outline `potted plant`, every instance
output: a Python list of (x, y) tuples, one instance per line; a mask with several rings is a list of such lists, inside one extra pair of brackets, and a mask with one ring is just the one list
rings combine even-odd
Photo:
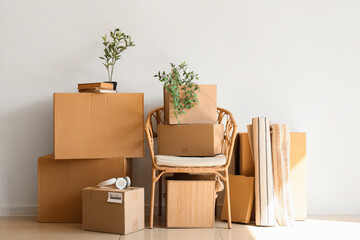
[[(155, 75), (163, 85), (164, 89), (164, 94), (168, 93), (170, 95), (173, 114), (174, 114), (177, 121), (180, 125), (179, 115), (185, 114), (186, 110), (188, 110), (192, 108), (198, 104), (198, 98), (197, 94), (200, 90), (199, 85), (195, 82), (199, 79), (197, 74), (192, 71), (187, 71), (187, 65), (184, 61), (180, 65), (176, 65), (171, 62), (171, 72), (167, 74), (164, 70), (162, 73), (160, 71)], [(169, 115), (168, 111), (169, 110), (165, 109), (165, 118), (167, 119), (170, 118), (166, 115)], [(165, 107), (166, 108), (168, 104), (164, 103)], [(164, 96), (165, 103), (167, 101)]]
[(110, 81), (105, 81), (103, 82), (112, 83), (113, 85), (113, 89), (116, 90), (117, 84), (118, 83), (113, 81), (113, 76), (115, 63), (120, 59), (122, 52), (126, 50), (129, 47), (135, 46), (134, 42), (131, 40), (131, 36), (127, 35), (118, 28), (117, 27), (114, 31), (110, 31), (110, 39), (108, 41), (106, 33), (104, 37), (103, 38), (102, 36), (104, 48), (104, 55), (99, 58), (103, 60), (103, 65), (105, 66), (108, 73), (108, 80)]

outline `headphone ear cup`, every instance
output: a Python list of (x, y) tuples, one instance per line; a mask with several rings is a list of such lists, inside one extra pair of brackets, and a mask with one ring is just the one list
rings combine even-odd
[(129, 176), (126, 176), (125, 179), (127, 182), (127, 187), (130, 187), (131, 185), (131, 180)]
[(123, 189), (127, 187), (127, 182), (125, 178), (121, 177), (117, 179), (115, 184), (118, 189)]

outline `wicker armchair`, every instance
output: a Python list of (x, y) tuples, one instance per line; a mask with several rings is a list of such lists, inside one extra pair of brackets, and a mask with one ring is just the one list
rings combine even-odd
[[(188, 167), (160, 166), (156, 164), (156, 159), (154, 145), (154, 140), (157, 136), (157, 124), (164, 124), (164, 107), (159, 107), (149, 112), (145, 125), (145, 131), (149, 146), (152, 162), (152, 182), (151, 195), (150, 218), (150, 223), (149, 227), (153, 228), (154, 205), (155, 193), (155, 185), (158, 180), (161, 179), (162, 175), (166, 173), (212, 173), (218, 175), (225, 185), (227, 199), (228, 213), (228, 228), (231, 228), (231, 220), (230, 201), (228, 179), (228, 171), (233, 151), (236, 134), (237, 130), (237, 126), (231, 113), (223, 108), (217, 108), (218, 114), (217, 123), (224, 124), (224, 136), (223, 153), (226, 158), (226, 164), (221, 166), (203, 167)], [(159, 216), (161, 214), (162, 185), (160, 180), (159, 183)], [(224, 172), (223, 176), (220, 172)]]

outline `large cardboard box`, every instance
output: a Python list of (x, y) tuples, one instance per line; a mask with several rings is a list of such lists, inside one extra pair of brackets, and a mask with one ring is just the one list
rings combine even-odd
[[(249, 223), (251, 214), (253, 208), (254, 196), (254, 177), (250, 177), (238, 175), (231, 175), (230, 173), (229, 178), (230, 204), (231, 210), (231, 221), (234, 222)], [(221, 220), (228, 220), (227, 207), (227, 197), (225, 196), (223, 207), (222, 211)]]
[(61, 222), (66, 223), (77, 222), (81, 222), (82, 216), (82, 188), (95, 185), (102, 181), (115, 177), (131, 176), (131, 160), (123, 157), (111, 159), (74, 160), (62, 161), (58, 161), (54, 159), (53, 155), (47, 155), (38, 158), (38, 222)]
[(126, 234), (144, 229), (144, 188), (130, 187), (121, 190), (114, 188), (105, 188), (90, 187), (83, 189), (83, 221), (82, 225), (84, 230), (104, 232), (118, 234)]
[(305, 220), (307, 217), (307, 202), (306, 179), (306, 133), (292, 132), (290, 135), (290, 178), (291, 190), (294, 208), (294, 215), (296, 220)]
[[(198, 99), (199, 103), (195, 106), (189, 110), (184, 110), (187, 112), (184, 114), (178, 115), (179, 120), (181, 124), (207, 123), (217, 123), (217, 85), (199, 85), (200, 89), (200, 92), (196, 92)], [(172, 99), (171, 95), (164, 89), (164, 111), (165, 123), (170, 124), (178, 124), (178, 120), (176, 118), (173, 110)], [(184, 98), (184, 94), (182, 90), (180, 93), (180, 98)]]
[(211, 228), (214, 226), (215, 206), (215, 181), (209, 180), (200, 180), (196, 181), (190, 180), (168, 180), (166, 183), (166, 226), (169, 228)]
[(244, 133), (243, 132), (239, 133), (240, 138), (239, 139), (239, 147), (240, 153), (239, 155), (240, 159), (239, 164), (240, 171), (240, 175), (249, 176), (253, 176), (255, 175), (254, 168), (254, 163), (250, 146), (249, 140), (248, 133)]
[(222, 148), (224, 135), (224, 126), (221, 124), (196, 124), (174, 125), (158, 125), (158, 155), (185, 156), (213, 156), (222, 152)]
[[(306, 133), (296, 132), (290, 132), (290, 176), (291, 190), (294, 207), (294, 212), (295, 220), (302, 220), (306, 219), (307, 215), (307, 205), (306, 182)], [(248, 176), (254, 176), (254, 164), (250, 147), (248, 137), (248, 133), (240, 133), (240, 165), (240, 174)], [(254, 215), (252, 215), (251, 219), (254, 220)]]
[(144, 119), (143, 108), (143, 93), (111, 93), (107, 94), (87, 93), (54, 93), (54, 153), (56, 159), (88, 159), (121, 157), (144, 157), (144, 132), (143, 123)]

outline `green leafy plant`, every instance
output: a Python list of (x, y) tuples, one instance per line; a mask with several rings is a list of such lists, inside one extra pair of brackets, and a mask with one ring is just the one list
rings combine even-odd
[[(198, 101), (196, 92), (200, 92), (199, 85), (195, 81), (199, 80), (198, 75), (192, 71), (188, 71), (186, 62), (182, 62), (179, 66), (171, 63), (171, 72), (167, 74), (164, 70), (162, 73), (160, 71), (155, 75), (163, 85), (165, 90), (171, 95), (174, 114), (179, 123), (180, 123), (178, 115), (184, 114), (186, 109), (190, 109), (199, 103)], [(182, 92), (184, 93), (183, 97), (180, 97)]]
[(106, 33), (104, 37), (103, 38), (102, 36), (104, 48), (104, 55), (99, 58), (103, 60), (103, 64), (106, 68), (108, 73), (108, 77), (110, 82), (112, 81), (115, 63), (120, 59), (122, 52), (126, 50), (129, 47), (135, 46), (134, 42), (131, 40), (131, 36), (127, 35), (118, 28), (117, 27), (114, 31), (110, 31), (110, 38), (108, 41)]

